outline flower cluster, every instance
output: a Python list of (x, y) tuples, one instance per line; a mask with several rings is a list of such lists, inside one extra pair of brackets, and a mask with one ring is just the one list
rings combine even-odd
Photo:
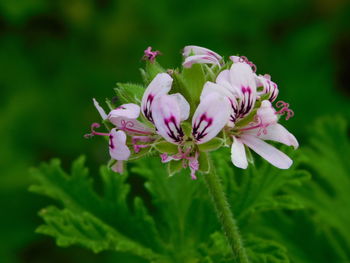
[(298, 148), (298, 143), (295, 137), (277, 122), (283, 114), (288, 119), (293, 116), (293, 112), (285, 102), (279, 100), (275, 105), (276, 109), (272, 106), (278, 95), (278, 88), (269, 75), (256, 75), (256, 66), (244, 56), (231, 56), (227, 62), (218, 54), (208, 49), (196, 46), (186, 46), (183, 51), (184, 62), (182, 70), (163, 70), (155, 60), (160, 53), (156, 51), (152, 51), (150, 47), (145, 50), (145, 57), (148, 72), (143, 71), (148, 77), (142, 97), (138, 98), (136, 103), (126, 103), (114, 108), (107, 114), (94, 98), (94, 103), (104, 122), (110, 128), (108, 133), (101, 133), (94, 130), (100, 126), (95, 122), (91, 127), (91, 133), (86, 136), (100, 135), (109, 137), (109, 150), (112, 161), (111, 168), (117, 172), (123, 172), (123, 161), (138, 158), (150, 153), (159, 153), (162, 162), (169, 163), (169, 169), (170, 175), (183, 168), (190, 168), (191, 176), (195, 180), (197, 170), (208, 171), (207, 152), (215, 150), (221, 147), (231, 147), (231, 160), (235, 166), (246, 169), (251, 158), (247, 157), (251, 149), (276, 167), (287, 170), (293, 162), (288, 156), (265, 141), (274, 141)]

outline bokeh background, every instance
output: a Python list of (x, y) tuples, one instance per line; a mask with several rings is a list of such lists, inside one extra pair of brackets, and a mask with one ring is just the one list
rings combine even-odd
[(0, 136), (1, 140), (0, 177), (0, 262), (7, 262), (87, 262), (113, 262), (113, 255), (106, 253), (96, 255), (79, 248), (56, 248), (53, 239), (33, 233), (41, 221), (36, 212), (50, 201), (26, 191), (31, 181), (28, 169), (54, 157), (61, 157), (64, 167), (68, 167), (71, 161), (81, 154), (86, 154), (90, 169), (94, 171), (109, 158), (100, 140), (85, 140), (82, 135), (89, 130), (89, 123), (100, 120), (92, 105), (91, 97), (95, 97), (101, 101), (114, 95), (113, 90), (116, 82), (141, 82), (138, 68), (142, 66), (143, 51), (149, 44), (164, 54), (158, 61), (166, 67), (180, 66), (181, 60), (180, 50), (186, 45), (193, 44), (207, 47), (227, 57), (233, 54), (245, 55), (257, 65), (259, 73), (269, 73), (280, 88), (280, 98), (289, 102), (296, 116), (285, 125), (296, 135), (302, 144), (305, 140), (305, 134), (312, 129), (311, 123), (321, 115), (341, 115), (349, 119), (350, 115), (349, 63), (350, 59), (350, 2), (345, 0), (270, 0), (260, 1), (246, 0), (224, 1), (198, 0), (189, 1), (135, 0), (120, 1), (116, 0), (24, 0), (20, 1), (0, 0), (0, 7)]

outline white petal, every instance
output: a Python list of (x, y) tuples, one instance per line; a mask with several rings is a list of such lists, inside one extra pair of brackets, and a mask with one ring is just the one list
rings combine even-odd
[(136, 104), (130, 103), (128, 104), (124, 104), (113, 110), (109, 113), (108, 118), (113, 124), (113, 118), (119, 118), (121, 117), (131, 119), (136, 119), (139, 117), (140, 111), (140, 107)]
[(112, 129), (110, 133), (109, 150), (111, 157), (116, 160), (126, 160), (128, 159), (130, 155), (130, 151), (126, 144), (126, 137), (127, 139), (125, 132), (121, 131), (117, 131), (114, 127), (114, 129)]
[(180, 126), (181, 118), (181, 111), (180, 106), (178, 100), (176, 96), (166, 95), (161, 95), (156, 98), (153, 103), (151, 109), (152, 111), (154, 124), (157, 129), (157, 133), (165, 139), (170, 142), (176, 144), (181, 142), (184, 134)]
[(273, 124), (275, 125), (271, 125), (266, 128), (266, 134), (263, 133), (258, 137), (264, 140), (269, 140), (279, 142), (284, 144), (288, 146), (293, 146), (295, 150), (299, 145), (297, 140), (294, 135), (289, 132), (286, 128), (279, 124)]
[(99, 104), (95, 98), (93, 98), (93, 102), (95, 107), (99, 113), (101, 117), (103, 120), (107, 119), (107, 115), (104, 110)]
[(236, 63), (232, 65), (229, 74), (230, 72), (230, 82), (232, 86), (242, 92), (242, 88), (249, 89), (251, 90), (251, 93), (255, 95), (256, 91), (256, 88), (255, 75), (249, 65), (245, 63)]
[(193, 64), (201, 63), (199, 64), (215, 64), (219, 66), (220, 66), (220, 62), (219, 61), (216, 57), (208, 55), (193, 55), (195, 56), (190, 56), (186, 58), (182, 65), (186, 68), (190, 68)]
[(232, 62), (237, 63), (241, 62), (242, 60), (242, 58), (238, 56), (232, 56), (228, 57), (230, 58)]
[(152, 117), (151, 106), (153, 102), (156, 97), (161, 95), (166, 94), (170, 91), (172, 85), (173, 79), (166, 73), (159, 73), (151, 82), (146, 89), (143, 96), (141, 104), (141, 108), (143, 113), (146, 118), (152, 122)]
[(206, 96), (210, 95), (209, 96), (214, 92), (218, 93), (229, 98), (230, 99), (235, 100), (235, 98), (231, 91), (222, 85), (217, 84), (209, 81), (207, 81), (204, 85), (201, 95), (200, 100), (203, 100)]
[(249, 65), (245, 63), (236, 63), (231, 66), (230, 72), (230, 81), (232, 89), (238, 94), (240, 100), (237, 111), (237, 117), (241, 118), (245, 116), (253, 109), (256, 99), (256, 90), (255, 75)]
[(218, 134), (226, 124), (229, 120), (231, 112), (231, 107), (230, 102), (228, 98), (214, 92), (209, 96), (204, 97), (197, 108), (192, 119), (192, 123), (193, 135), (196, 140), (198, 144), (204, 143), (210, 140)]
[(240, 140), (246, 145), (270, 163), (278, 168), (283, 169), (287, 169), (292, 165), (293, 161), (285, 154), (269, 144), (265, 142), (259, 138), (256, 137), (251, 135), (245, 134), (240, 137)]
[(209, 55), (214, 57), (218, 60), (221, 60), (222, 58), (221, 56), (213, 51), (206, 48), (201, 47), (192, 45), (188, 45), (190, 46), (185, 46), (184, 50), (183, 51), (183, 56), (186, 57), (190, 56), (191, 54), (196, 55)]
[(176, 99), (178, 104), (180, 108), (181, 113), (180, 117), (180, 121), (184, 121), (184, 120), (188, 119), (190, 111), (190, 106), (186, 99), (179, 93), (174, 93), (176, 94), (171, 94), (170, 96), (175, 98)]
[(247, 160), (245, 148), (243, 143), (237, 138), (233, 137), (233, 141), (231, 149), (231, 158), (232, 162), (235, 166), (240, 168), (245, 169), (248, 167), (248, 162)]

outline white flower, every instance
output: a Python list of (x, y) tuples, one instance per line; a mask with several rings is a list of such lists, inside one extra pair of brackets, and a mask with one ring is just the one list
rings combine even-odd
[(267, 140), (279, 142), (289, 146), (293, 146), (295, 149), (299, 146), (296, 138), (281, 125), (277, 123), (277, 119), (276, 112), (269, 101), (264, 100), (257, 112), (257, 121), (239, 129), (239, 135), (233, 136), (233, 143), (231, 149), (231, 159), (234, 165), (240, 168), (246, 169), (248, 165), (244, 145), (245, 145), (254, 151), (273, 165), (281, 169), (288, 169), (292, 164), (292, 160), (285, 154), (264, 141)]

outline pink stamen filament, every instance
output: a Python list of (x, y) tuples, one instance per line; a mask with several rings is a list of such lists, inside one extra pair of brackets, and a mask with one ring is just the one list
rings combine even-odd
[[(134, 123), (130, 121), (121, 120), (123, 121), (121, 121), (122, 127), (120, 129), (124, 131), (129, 131), (129, 132), (141, 134), (146, 135), (150, 135), (153, 133), (151, 132), (143, 131), (131, 128), (129, 128), (134, 126)], [(130, 127), (127, 127), (128, 126)]]
[(260, 117), (259, 117), (255, 120), (259, 123), (256, 125), (240, 129), (239, 131), (246, 131), (250, 130), (259, 129), (257, 135), (258, 136), (260, 136), (262, 133), (267, 134), (267, 130), (266, 128), (271, 124), (269, 123), (263, 123)]
[(90, 138), (96, 135), (103, 136), (110, 136), (110, 134), (108, 133), (97, 132), (96, 133), (95, 128), (99, 128), (100, 126), (100, 124), (98, 123), (92, 123), (91, 126), (91, 133), (89, 134), (85, 134), (84, 137), (86, 138)]
[(289, 104), (283, 101), (279, 101), (276, 103), (276, 107), (278, 108), (282, 108), (280, 110), (275, 113), (276, 114), (280, 115), (284, 115), (286, 112), (286, 116), (285, 119), (288, 120), (294, 116), (294, 114), (293, 110), (289, 109)]
[(251, 68), (252, 66), (252, 69), (255, 73), (257, 69), (255, 64), (253, 62), (249, 61), (247, 57), (245, 56), (240, 56), (239, 62), (240, 60), (241, 64), (243, 62), (247, 63)]

